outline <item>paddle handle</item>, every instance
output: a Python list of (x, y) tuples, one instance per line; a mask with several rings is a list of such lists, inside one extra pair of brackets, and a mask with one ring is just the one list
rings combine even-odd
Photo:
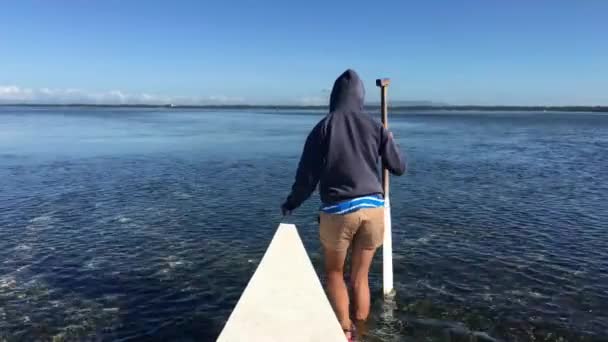
[[(382, 123), (385, 129), (388, 129), (388, 104), (387, 99), (388, 87), (390, 83), (390, 80), (385, 78), (386, 79), (378, 79), (376, 82), (377, 86), (380, 87), (381, 93), (381, 117)], [(390, 191), (389, 182), (389, 173), (387, 169), (383, 167), (383, 176), (382, 178), (384, 195), (387, 199), (389, 196), (389, 189)]]

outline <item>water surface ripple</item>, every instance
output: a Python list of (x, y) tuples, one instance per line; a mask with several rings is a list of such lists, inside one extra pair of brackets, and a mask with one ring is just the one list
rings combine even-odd
[[(305, 135), (320, 116), (307, 113), (65, 109), (37, 110), (2, 107), (0, 117), (0, 341), (141, 340), (214, 341), (263, 254), (280, 220), (277, 209), (290, 186)], [(608, 116), (582, 113), (395, 113), (390, 124), (409, 159), (409, 175), (392, 181), (396, 297), (394, 304), (380, 301), (381, 257), (374, 261), (371, 278), (375, 298), (368, 341), (588, 341), (608, 341), (608, 168)], [(290, 220), (297, 224), (316, 269), (320, 272), (321, 260), (314, 211), (319, 202), (315, 196)]]

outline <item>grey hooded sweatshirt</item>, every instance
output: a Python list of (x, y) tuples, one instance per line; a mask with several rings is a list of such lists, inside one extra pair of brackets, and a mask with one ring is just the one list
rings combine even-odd
[(319, 182), (319, 191), (323, 204), (328, 205), (367, 195), (382, 195), (380, 163), (393, 174), (401, 175), (406, 171), (405, 163), (394, 140), (380, 122), (363, 112), (365, 90), (362, 82), (356, 72), (349, 69), (336, 79), (330, 97), (329, 114), (318, 123), (308, 135), (298, 167), (292, 190), (283, 206), (286, 210), (294, 210), (310, 197)]

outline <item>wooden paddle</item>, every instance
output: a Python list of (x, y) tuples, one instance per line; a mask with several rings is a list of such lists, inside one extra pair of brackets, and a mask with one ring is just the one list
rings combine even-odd
[[(393, 270), (392, 247), (392, 237), (391, 214), (391, 210), (389, 194), (389, 173), (387, 169), (383, 167), (383, 180), (382, 178), (385, 203), (385, 227), (383, 247), (383, 291), (385, 299), (390, 299), (394, 297), (395, 293), (393, 283)], [(390, 83), (390, 79), (386, 78), (384, 79), (376, 79), (376, 85), (381, 89), (381, 105), (382, 123), (386, 130), (388, 128), (388, 114), (387, 95), (388, 87)]]

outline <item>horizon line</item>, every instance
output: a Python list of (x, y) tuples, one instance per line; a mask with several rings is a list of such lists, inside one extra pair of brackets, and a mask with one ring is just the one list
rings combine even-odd
[[(214, 104), (190, 105), (168, 104), (105, 104), (83, 103), (66, 103), (62, 104), (54, 103), (0, 103), (0, 107), (88, 107), (111, 108), (157, 108), (180, 109), (237, 109), (241, 108), (245, 109), (249, 108), (256, 109), (327, 109), (329, 105), (299, 105), (277, 104)], [(462, 105), (440, 104), (414, 104), (410, 105), (404, 104), (391, 105), (389, 103), (388, 107), (397, 110), (401, 109), (422, 110), (474, 110), (478, 109), (485, 110), (541, 110), (574, 111), (595, 111), (608, 112), (608, 105)], [(364, 106), (365, 109), (373, 109), (380, 104), (369, 104)]]

